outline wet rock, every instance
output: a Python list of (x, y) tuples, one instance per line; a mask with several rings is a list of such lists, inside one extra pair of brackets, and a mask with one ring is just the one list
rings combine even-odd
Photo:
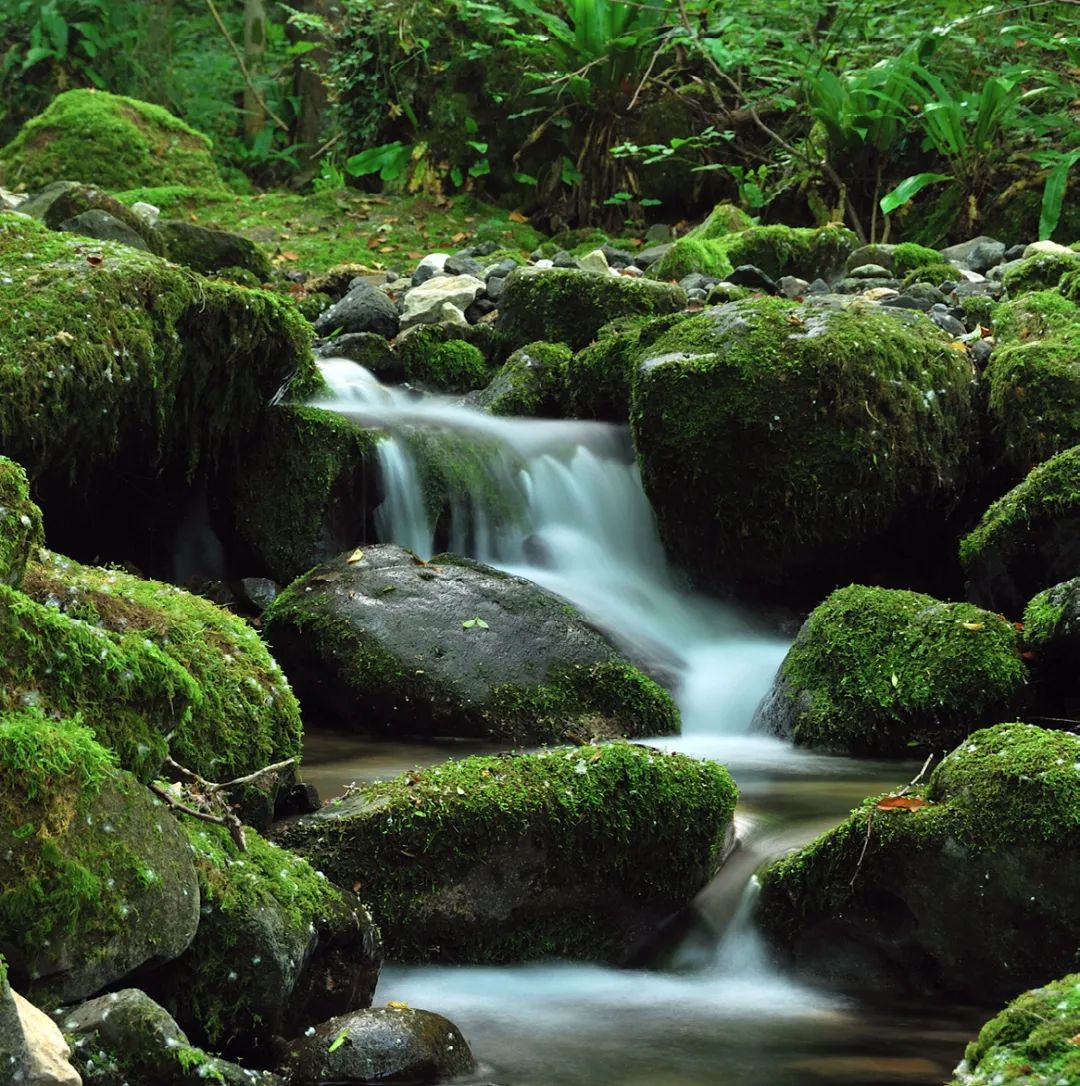
[(70, 1061), (71, 1052), (60, 1030), (46, 1014), (9, 987), (2, 957), (0, 957), (0, 1080), (13, 1086), (81, 1086), (82, 1080)]
[(1009, 722), (973, 733), (934, 769), (925, 788), (909, 789), (907, 804), (868, 799), (840, 825), (801, 850), (773, 863), (762, 872), (758, 916), (764, 932), (804, 976), (839, 985), (941, 995), (975, 1001), (1010, 999), (1026, 987), (1065, 973), (1076, 960), (1075, 917), (1080, 909), (1080, 773), (1080, 736)]
[(243, 599), (260, 613), (269, 606), (280, 592), (280, 586), (269, 578), (255, 577), (242, 578), (240, 583)]
[(582, 271), (594, 274), (609, 275), (611, 270), (608, 259), (603, 250), (597, 249), (583, 255), (577, 262)]
[(448, 318), (444, 308), (448, 306), (463, 317), (463, 312), (484, 290), (484, 281), (471, 275), (443, 275), (432, 278), (409, 290), (404, 296), (401, 317), (401, 328), (405, 329), (417, 324), (435, 323)]
[(1003, 242), (987, 236), (979, 236), (968, 241), (948, 247), (940, 251), (941, 258), (971, 272), (983, 273), (1002, 262), (1006, 248)]
[(444, 262), (443, 271), (449, 276), (467, 275), (476, 278), (482, 278), (484, 269), (482, 265), (471, 255), (467, 253), (459, 253), (451, 256)]
[(154, 227), (155, 234), (162, 242), (168, 259), (207, 274), (234, 269), (243, 269), (261, 283), (268, 281), (273, 271), (267, 255), (250, 239), (231, 232), (204, 227), (186, 221), (159, 219)]
[(744, 286), (756, 291), (760, 291), (770, 294), (775, 294), (779, 293), (776, 283), (759, 268), (750, 264), (744, 264), (735, 268), (727, 278), (729, 282), (738, 286)]
[[(379, 918), (389, 956), (399, 961), (506, 962), (552, 957), (619, 962), (698, 892), (720, 865), (731, 846), (735, 788), (727, 772), (717, 764), (621, 742), (550, 749), (538, 753), (472, 757), (372, 785), (329, 804), (316, 814), (276, 826), (274, 835), (344, 885), (360, 880)], [(403, 853), (417, 862), (400, 863)]]
[(346, 554), (315, 569), (289, 586), (265, 614), (265, 630), (281, 662), (309, 705), (318, 705), (349, 727), (390, 734), (484, 736), (531, 742), (573, 737), (661, 734), (677, 730), (677, 714), (667, 693), (619, 656), (612, 644), (562, 601), (528, 581), (454, 555), (441, 555), (424, 564), (400, 546), (367, 546), (358, 560)]
[(887, 273), (893, 271), (893, 254), (895, 246), (884, 244), (872, 244), (862, 246), (854, 250), (847, 258), (844, 265), (845, 273), (850, 276), (858, 269), (869, 266), (881, 269), (877, 274)]
[(442, 1082), (467, 1074), (475, 1069), (475, 1061), (466, 1041), (453, 1023), (434, 1012), (402, 1007), (385, 1007), (333, 1018), (319, 1026), (312, 1036), (298, 1038), (290, 1045), (289, 1070), (293, 1086), (340, 1086), (344, 1084), (400, 1084), (404, 1086), (424, 1086)]
[(783, 276), (777, 282), (777, 286), (780, 293), (787, 298), (796, 299), (800, 298), (809, 292), (810, 284), (806, 280), (795, 276)]
[[(806, 620), (755, 717), (755, 726), (817, 749), (904, 757), (953, 745), (976, 727), (1005, 719), (1013, 711), (1026, 683), (1026, 669), (1020, 657), (1020, 638), (1010, 621), (968, 604), (942, 602), (919, 593), (854, 585), (833, 592)], [(834, 664), (841, 656), (846, 661), (842, 672)]]
[(435, 277), (443, 274), (447, 262), (450, 258), (450, 254), (434, 253), (423, 258), (417, 266), (411, 277), (411, 286), (416, 287)]
[(374, 333), (387, 339), (397, 336), (400, 325), (396, 307), (384, 291), (363, 280), (351, 286), (343, 298), (321, 314), (315, 322), (316, 333), (323, 336), (333, 333)]
[(565, 345), (539, 342), (519, 349), (503, 365), (485, 388), (477, 394), (473, 402), (493, 414), (512, 416), (539, 417), (562, 417), (566, 391), (566, 372), (572, 353)]

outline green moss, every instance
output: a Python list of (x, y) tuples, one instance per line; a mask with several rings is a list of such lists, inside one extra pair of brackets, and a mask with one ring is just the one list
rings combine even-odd
[(781, 694), (791, 702), (792, 732), (796, 743), (856, 753), (906, 754), (912, 749), (937, 750), (956, 742), (971, 730), (1005, 716), (1027, 680), (1016, 629), (1004, 619), (966, 603), (945, 603), (919, 593), (853, 585), (833, 592), (808, 618), (780, 668)]
[(701, 239), (689, 236), (676, 240), (667, 252), (648, 268), (648, 277), (663, 281), (679, 281), (691, 274), (696, 273), (723, 280), (734, 271), (734, 266), (717, 239)]
[[(644, 909), (663, 901), (666, 910), (690, 899), (719, 861), (737, 793), (733, 781), (720, 765), (623, 743), (547, 750), (536, 754), (469, 757), (371, 786), (355, 797), (333, 803), (307, 827), (298, 827), (306, 851), (337, 881), (360, 878), (392, 957), (408, 960), (499, 962), (558, 955), (596, 960), (619, 956), (623, 934), (605, 915), (608, 900), (616, 893)], [(492, 926), (483, 915), (469, 916), (469, 893), (454, 890), (480, 861), (497, 873), (500, 855), (516, 855), (527, 849), (529, 870), (511, 877), (536, 881), (537, 892), (511, 890), (513, 912), (510, 921)], [(541, 898), (555, 885), (573, 886), (554, 910)], [(455, 916), (454, 895), (461, 897), (460, 911)]]
[(1080, 974), (1073, 974), (1045, 986), (1025, 992), (983, 1026), (976, 1040), (968, 1045), (960, 1071), (964, 1076), (954, 1080), (952, 1086), (1061, 1086), (1080, 1080), (1080, 1047), (1075, 1040), (1080, 1034)]
[(100, 742), (115, 752), (121, 764), (146, 781), (158, 773), (168, 750), (168, 733), (188, 726), (194, 710), (202, 698), (202, 691), (186, 672), (141, 633), (131, 631), (112, 636), (94, 626), (61, 613), (59, 596), (46, 595), (43, 604), (7, 587), (0, 587), (0, 710), (9, 711), (27, 703), (59, 716), (83, 715)]
[(113, 189), (129, 189), (137, 185), (176, 184), (213, 187), (221, 183), (211, 153), (211, 141), (162, 108), (142, 101), (91, 90), (71, 90), (57, 96), (43, 113), (27, 122), (16, 137), (0, 153), (0, 165), (7, 185), (35, 189), (57, 180), (76, 180)]
[[(259, 957), (296, 945), (295, 961), (302, 961), (305, 949), (313, 943), (316, 924), (342, 906), (341, 892), (304, 859), (264, 839), (248, 826), (245, 830), (246, 851), (241, 853), (226, 828), (184, 817), (180, 821), (191, 843), (202, 901), (202, 914), (196, 939), (186, 954), (169, 968), (169, 987), (180, 994), (185, 1021), (197, 1026), (199, 1034), (214, 1048), (233, 1038), (249, 1034), (260, 1025), (262, 985), (244, 982), (248, 975), (276, 968), (291, 972), (287, 964), (267, 961), (260, 971)], [(282, 947), (268, 943), (276, 937)]]
[(736, 206), (729, 203), (722, 203), (715, 206), (703, 222), (689, 231), (687, 237), (700, 240), (713, 240), (741, 230), (748, 229), (754, 225), (754, 220), (745, 212)]
[(939, 262), (929, 265), (917, 266), (903, 276), (903, 286), (907, 287), (915, 283), (924, 283), (937, 286), (947, 282), (955, 282), (961, 277), (957, 268), (949, 263)]
[(233, 508), (238, 541), (251, 553), (272, 578), (283, 585), (363, 535), (366, 509), (375, 499), (375, 452), (378, 434), (358, 426), (337, 413), (309, 406), (284, 405), (268, 411), (237, 466), (233, 490)]
[(298, 705), (285, 678), (255, 631), (247, 623), (204, 599), (167, 584), (141, 580), (124, 572), (84, 566), (44, 551), (42, 561), (27, 571), (23, 590), (35, 600), (59, 609), (56, 619), (68, 617), (88, 633), (140, 639), (182, 667), (201, 695), (194, 698), (192, 710), (171, 730), (170, 748), (174, 757), (185, 766), (213, 780), (225, 781), (299, 753), (301, 728)]
[(946, 278), (954, 278), (957, 274), (957, 269), (945, 262), (937, 250), (913, 243), (908, 242), (896, 245), (892, 252), (892, 272), (898, 276), (904, 276), (917, 269), (938, 266), (948, 267), (951, 275)]
[(1066, 273), (1061, 279), (1058, 285), (1059, 292), (1067, 299), (1076, 304), (1080, 305), (1080, 268), (1078, 270)]
[(1051, 289), (1057, 289), (1065, 275), (1080, 270), (1080, 257), (1054, 253), (1050, 254), (1038, 253), (1025, 259), (1020, 264), (1005, 271), (1002, 281), (1005, 289), (1011, 297), (1029, 291)]
[(1013, 555), (1022, 548), (1026, 538), (1055, 520), (1075, 515), (1080, 509), (1080, 445), (1060, 453), (1033, 469), (1021, 483), (987, 509), (976, 528), (961, 539), (959, 546), (960, 560), (969, 573), (990, 554)]
[(885, 531), (897, 518), (951, 499), (967, 475), (973, 417), (973, 373), (965, 352), (954, 350), (924, 317), (903, 326), (873, 305), (833, 309), (776, 298), (759, 298), (728, 304), (679, 321), (652, 343), (634, 372), (631, 426), (645, 485), (670, 554), (703, 582), (720, 586), (747, 574), (772, 583), (797, 566), (837, 560), (838, 553)]
[(492, 414), (511, 416), (540, 417), (562, 417), (565, 398), (566, 372), (572, 353), (567, 346), (540, 341), (518, 349), (502, 366), (478, 399), (479, 405)]
[(686, 302), (684, 291), (672, 285), (624, 277), (596, 275), (569, 269), (528, 269), (515, 270), (507, 279), (500, 303), (498, 326), (507, 343), (515, 348), (540, 340), (567, 345), (577, 351), (588, 344), (603, 325), (617, 318), (630, 315), (658, 315), (681, 310)]
[(1050, 646), (1060, 635), (1069, 633), (1062, 624), (1075, 622), (1074, 609), (1075, 592), (1080, 582), (1074, 579), (1044, 590), (1032, 598), (1025, 609), (1023, 618), (1024, 642), (1038, 653), (1042, 648)]
[(0, 438), (7, 453), (24, 464), (31, 479), (46, 471), (84, 479), (95, 468), (129, 459), (143, 476), (170, 465), (194, 467), (211, 463), (239, 441), (271, 397), (293, 372), (300, 388), (316, 373), (309, 351), (311, 328), (286, 300), (266, 294), (212, 282), (127, 247), (51, 232), (31, 220), (0, 212), (0, 259), (6, 271), (0, 286), (0, 306), (7, 318), (0, 336)]
[(784, 275), (797, 275), (810, 280), (819, 277), (827, 277), (843, 266), (846, 259), (857, 245), (856, 235), (845, 227), (831, 224), (815, 228), (794, 228), (781, 225), (749, 228), (723, 238), (719, 243), (733, 266), (752, 264), (774, 279)]
[(413, 333), (405, 338), (400, 351), (403, 357), (406, 380), (447, 392), (464, 392), (481, 388), (489, 381), (490, 374), (485, 356), (476, 346), (461, 339), (449, 339), (442, 342), (426, 343), (412, 343), (418, 333)]
[(1026, 293), (1015, 299), (997, 304), (993, 309), (992, 323), (996, 339), (1000, 343), (1037, 340), (1065, 331), (1067, 326), (1080, 325), (1080, 306), (1054, 291), (1044, 290)]
[(28, 481), (23, 467), (0, 455), (0, 582), (17, 587), (22, 577), (27, 561), (33, 550), (44, 542), (41, 512), (30, 498)]
[(989, 388), (989, 409), (1003, 448), (1002, 461), (1016, 475), (1021, 475), (1032, 467), (1080, 442), (1080, 320), (1056, 334), (1032, 342), (1008, 343), (994, 350), (986, 371)]

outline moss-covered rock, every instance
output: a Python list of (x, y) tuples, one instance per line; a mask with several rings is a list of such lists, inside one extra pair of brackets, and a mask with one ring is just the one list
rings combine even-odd
[(678, 714), (668, 694), (629, 663), (567, 604), (528, 581), (452, 555), (440, 555), (425, 564), (399, 546), (367, 546), (360, 557), (346, 554), (315, 569), (281, 593), (264, 615), (266, 634), (307, 706), (323, 708), (354, 729), (395, 734), (489, 736), (530, 743), (597, 736), (666, 734), (678, 730)]
[(303, 390), (316, 378), (309, 351), (310, 327), (283, 298), (209, 281), (138, 250), (48, 231), (34, 220), (0, 213), (0, 260), (6, 272), (0, 284), (0, 309), (7, 315), (0, 337), (0, 445), (35, 479), (44, 472), (85, 483), (93, 471), (108, 472), (108, 488), (114, 492), (123, 473), (152, 478), (170, 465), (180, 472), (211, 464), (237, 445), (281, 385), (293, 374)]
[(267, 412), (249, 447), (235, 460), (231, 504), (236, 542), (261, 570), (283, 585), (370, 534), (367, 529), (371, 509), (376, 503), (376, 432), (361, 428), (339, 414), (312, 406), (284, 405)]
[(566, 373), (572, 352), (566, 345), (540, 341), (518, 349), (497, 372), (486, 388), (477, 395), (476, 404), (491, 413), (498, 415), (534, 417), (560, 417), (564, 414)]
[(791, 738), (798, 744), (835, 751), (903, 756), (952, 746), (973, 729), (1008, 718), (1027, 680), (1016, 629), (1003, 618), (965, 603), (945, 603), (920, 593), (854, 585), (836, 591), (811, 613), (784, 660), (772, 688), (758, 712), (758, 725)]
[(945, 261), (938, 250), (910, 242), (898, 244), (892, 248), (892, 258), (890, 268), (896, 276), (905, 276), (918, 269), (939, 266), (947, 267), (954, 277), (957, 269)]
[(745, 211), (730, 203), (720, 203), (715, 206), (704, 221), (687, 232), (687, 237), (703, 240), (713, 240), (735, 232), (747, 229), (753, 226), (753, 219)]
[(1037, 466), (1023, 481), (987, 509), (977, 526), (960, 540), (959, 555), (969, 579), (968, 596), (977, 603), (1017, 617), (1032, 595), (1080, 573), (1080, 446), (1076, 446)]
[(957, 281), (960, 277), (958, 270), (955, 266), (944, 262), (917, 266), (903, 276), (903, 286), (908, 287), (917, 283), (929, 284), (934, 286)]
[(316, 814), (280, 826), (279, 837), (345, 886), (360, 878), (392, 957), (408, 961), (501, 962), (551, 956), (617, 961), (660, 922), (690, 899), (719, 866), (729, 842), (736, 789), (722, 766), (624, 743), (553, 749), (538, 754), (474, 757), (411, 773), (335, 801)]
[(652, 279), (663, 281), (680, 281), (694, 272), (716, 279), (726, 279), (735, 269), (719, 238), (707, 239), (687, 236), (676, 240), (669, 250), (648, 267), (648, 276)]
[(1075, 1040), (1080, 1034), (1080, 974), (1072, 974), (1059, 980), (1025, 992), (984, 1025), (976, 1039), (967, 1046), (964, 1057), (950, 1086), (1063, 1086), (1080, 1080), (1080, 1044)]
[(1058, 288), (1064, 276), (1080, 270), (1080, 254), (1070, 256), (1063, 253), (1036, 253), (1024, 259), (1019, 265), (1009, 267), (1004, 273), (1002, 278), (1003, 286), (1011, 297), (1030, 291)]
[(33, 190), (61, 179), (79, 181), (118, 191), (146, 185), (181, 185), (221, 187), (210, 140), (161, 107), (138, 100), (88, 89), (77, 89), (58, 95), (43, 113), (27, 122), (16, 136), (0, 153), (0, 173), (6, 185)]
[(515, 348), (540, 340), (568, 345), (572, 350), (579, 350), (591, 342), (601, 326), (619, 317), (631, 315), (655, 315), (678, 311), (686, 305), (685, 293), (676, 286), (625, 277), (600, 275), (569, 269), (519, 268), (508, 277), (500, 299), (498, 327), (508, 346)]
[(490, 378), (487, 360), (479, 348), (463, 339), (452, 338), (434, 342), (413, 341), (416, 336), (414, 332), (407, 337), (400, 351), (404, 362), (405, 377), (407, 381), (441, 391), (452, 392), (466, 392), (483, 388)]
[(1071, 718), (1080, 707), (1080, 678), (1075, 664), (1080, 657), (1080, 577), (1076, 577), (1038, 593), (1026, 606), (1023, 617), (1024, 642), (1034, 679), (1038, 710), (1049, 717)]
[(297, 1038), (291, 1043), (288, 1067), (292, 1082), (301, 1083), (434, 1083), (456, 1080), (474, 1070), (476, 1065), (470, 1049), (458, 1028), (447, 1019), (433, 1012), (395, 1005), (336, 1017), (320, 1025), (311, 1035)]
[(250, 276), (254, 278), (254, 286), (271, 278), (272, 268), (269, 258), (254, 242), (238, 234), (208, 228), (184, 221), (167, 219), (156, 222), (153, 232), (169, 260), (185, 265), (205, 274), (232, 272), (232, 278)]
[(159, 773), (168, 751), (168, 735), (189, 724), (196, 705), (202, 701), (202, 690), (186, 671), (138, 631), (129, 631), (111, 636), (103, 630), (59, 612), (60, 598), (46, 597), (42, 604), (8, 587), (0, 585), (0, 711), (14, 711), (25, 705), (36, 706), (50, 715), (69, 717), (80, 714), (91, 722), (98, 740), (116, 754), (120, 764), (145, 782)]
[(998, 341), (986, 371), (990, 417), (997, 431), (1003, 464), (1012, 477), (1020, 478), (1031, 468), (1080, 441), (1080, 307), (1051, 291), (1036, 291), (997, 307), (994, 329)]
[(156, 1086), (201, 1086), (208, 1082), (224, 1086), (282, 1086), (282, 1079), (271, 1073), (244, 1068), (223, 1060), (191, 1044), (187, 1036), (168, 1012), (139, 989), (125, 988), (63, 1010), (57, 1016), (73, 1048), (73, 1064), (81, 1075), (84, 1086), (127, 1086), (134, 1082), (152, 1083)]
[(838, 826), (798, 852), (772, 863), (762, 874), (758, 918), (768, 936), (787, 953), (801, 971), (835, 983), (943, 993), (972, 1000), (1005, 999), (1047, 976), (1061, 975), (1076, 960), (1075, 918), (1080, 908), (1080, 736), (1010, 722), (973, 733), (933, 770), (928, 786), (908, 791), (909, 806), (869, 799)]
[(245, 829), (246, 851), (241, 852), (225, 828), (186, 818), (181, 820), (191, 844), (202, 902), (202, 918), (189, 950), (149, 979), (149, 990), (197, 1042), (219, 1052), (255, 1057), (274, 1035), (291, 1036), (332, 1016), (370, 1005), (382, 960), (380, 936), (368, 912), (352, 895), (337, 888), (305, 860)]
[(30, 497), (27, 477), (21, 466), (0, 455), (0, 583), (17, 587), (21, 581), (26, 564), (34, 549), (44, 542), (41, 512)]
[[(0, 950), (7, 960), (13, 983), (40, 1003), (85, 998), (139, 966), (167, 961), (184, 952), (198, 925), (200, 897), (189, 845), (177, 824), (145, 787), (115, 765), (115, 756), (98, 742), (81, 718), (51, 719), (34, 707), (0, 714), (0, 886)], [(96, 729), (98, 720), (85, 718)]]
[(644, 482), (669, 553), (705, 586), (781, 584), (807, 572), (846, 564), (863, 547), (901, 522), (953, 501), (967, 474), (973, 421), (973, 369), (964, 349), (957, 350), (920, 314), (904, 316), (862, 303), (843, 308), (762, 297), (715, 307), (676, 324), (649, 345), (634, 376), (631, 426)]
[(122, 571), (84, 566), (50, 552), (42, 552), (41, 559), (27, 570), (22, 590), (57, 619), (72, 619), (97, 641), (136, 638), (182, 667), (199, 691), (188, 714), (171, 729), (170, 750), (178, 762), (212, 780), (225, 781), (299, 754), (301, 729), (298, 705), (285, 678), (254, 629), (244, 621), (203, 598), (164, 583), (139, 579)]
[(626, 317), (613, 321), (599, 329), (594, 343), (573, 355), (567, 367), (566, 375), (567, 405), (572, 416), (579, 418), (593, 418), (625, 424), (629, 417), (632, 376), (642, 356), (656, 339), (683, 318), (682, 314), (670, 314), (662, 317)]

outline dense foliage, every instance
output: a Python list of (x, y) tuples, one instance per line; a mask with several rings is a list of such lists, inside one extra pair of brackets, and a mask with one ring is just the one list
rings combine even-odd
[(1075, 73), (1080, 63), (1080, 7), (1069, 1), (982, 6), (969, 0), (909, 0), (880, 8), (860, 0), (725, 4), (710, 0), (641, 0), (303, 0), (294, 6), (271, 0), (153, 0), (152, 4), (101, 0), (15, 0), (0, 12), (1, 135), (8, 137), (58, 91), (85, 85), (159, 102), (214, 139), (229, 181), (313, 183), (321, 191), (358, 183), (439, 195), (470, 191), (517, 206), (547, 227), (679, 219), (724, 198), (763, 218), (810, 224), (842, 219), (867, 241), (902, 235), (929, 244), (982, 231), (1070, 239), (1076, 228), (1065, 194), (1080, 151)]

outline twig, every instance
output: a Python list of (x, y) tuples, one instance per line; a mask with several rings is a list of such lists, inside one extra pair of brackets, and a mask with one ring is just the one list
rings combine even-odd
[(906, 785), (898, 792), (893, 794), (897, 796), (903, 796), (922, 779), (934, 758), (934, 754), (932, 753), (927, 756), (918, 774)]
[(251, 773), (229, 781), (218, 783), (209, 781), (175, 761), (171, 756), (167, 756), (165, 763), (184, 776), (194, 781), (206, 792), (214, 793), (252, 782), (265, 775), (282, 770), (296, 762), (296, 757), (291, 757), (282, 761), (259, 769)]
[(634, 109), (642, 91), (650, 77), (656, 63), (659, 58), (668, 47), (668, 42), (665, 41), (654, 51), (646, 70), (636, 89), (632, 98), (626, 108), (628, 113)]
[(244, 61), (243, 55), (230, 34), (221, 17), (214, 0), (206, 0), (207, 6), (217, 26), (229, 45), (236, 59), (244, 79), (245, 83), (262, 110), (285, 132), (289, 131), (289, 125), (270, 109), (265, 99), (253, 81)]
[(164, 801), (172, 808), (194, 818), (226, 827), (239, 850), (243, 852), (247, 851), (246, 840), (241, 822), (230, 809), (226, 816), (217, 816), (186, 805), (175, 798), (168, 790), (161, 787), (152, 781), (149, 786), (150, 790)]

